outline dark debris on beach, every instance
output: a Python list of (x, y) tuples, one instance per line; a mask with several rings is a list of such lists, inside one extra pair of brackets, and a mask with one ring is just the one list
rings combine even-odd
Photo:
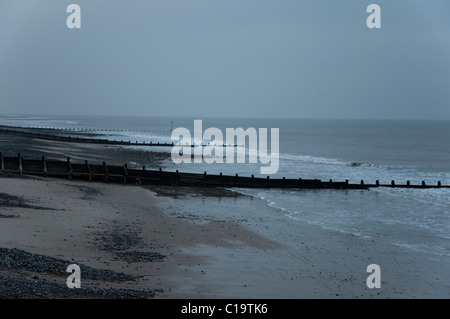
[(0, 193), (0, 207), (14, 207), (25, 208), (41, 210), (55, 210), (52, 208), (39, 206), (27, 204), (24, 200), (23, 198), (8, 194), (4, 193)]
[[(65, 260), (32, 253), (17, 249), (0, 248), (0, 291), (0, 298), (12, 299), (21, 298), (86, 298), (145, 299), (154, 297), (156, 291), (145, 290), (141, 291), (125, 289), (118, 289), (89, 286), (83, 286), (78, 289), (69, 289), (65, 283), (65, 280), (69, 274), (65, 271), (72, 262)], [(84, 280), (92, 280), (104, 282), (122, 282), (135, 280), (137, 277), (107, 270), (93, 268), (80, 264), (81, 273)], [(60, 276), (62, 283), (49, 282), (42, 279), (49, 275)]]
[(113, 253), (115, 257), (114, 260), (122, 260), (128, 263), (147, 262), (155, 262), (162, 261), (167, 257), (159, 253), (155, 252), (129, 250), (133, 248), (145, 248), (142, 239), (136, 232), (128, 231), (124, 231), (116, 227), (114, 230), (101, 233), (96, 239), (98, 243), (104, 243), (102, 244), (96, 244), (99, 249)]
[(124, 289), (120, 289), (93, 287), (82, 287), (78, 289), (70, 289), (64, 284), (49, 282), (44, 282), (37, 280), (33, 280), (15, 277), (8, 275), (0, 275), (0, 299), (59, 299), (68, 298), (91, 299), (147, 299), (155, 297), (155, 291), (140, 291)]

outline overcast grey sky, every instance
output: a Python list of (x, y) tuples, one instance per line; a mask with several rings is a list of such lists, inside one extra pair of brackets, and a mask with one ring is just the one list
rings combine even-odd
[[(333, 118), (450, 119), (450, 0), (412, 0), (380, 1), (344, 0), (340, 1), (294, 0), (55, 0), (0, 0), (0, 114), (79, 114), (146, 115), (210, 117), (218, 116), (245, 117)], [(66, 8), (71, 2), (81, 6), (81, 30), (68, 29)], [(381, 29), (368, 29), (366, 8), (371, 2), (381, 6)]]

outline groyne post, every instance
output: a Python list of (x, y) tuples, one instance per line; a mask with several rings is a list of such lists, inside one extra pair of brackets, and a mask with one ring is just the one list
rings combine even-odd
[(72, 180), (73, 171), (72, 166), (70, 161), (70, 157), (67, 157), (68, 174), (69, 180)]
[(104, 175), (103, 181), (106, 183), (108, 182), (108, 175), (109, 177), (107, 165), (105, 161), (103, 161)]
[(23, 175), (22, 159), (21, 155), (22, 154), (18, 153), (18, 169), (21, 176)]
[(128, 175), (127, 169), (127, 165), (126, 162), (123, 166), (124, 174), (123, 179), (123, 183), (126, 184)]
[(47, 175), (47, 167), (45, 157), (46, 156), (42, 156), (43, 172), (43, 176), (46, 177)]
[(88, 178), (89, 182), (92, 182), (93, 174), (93, 173), (88, 163), (88, 160), (85, 160), (86, 169), (88, 174)]

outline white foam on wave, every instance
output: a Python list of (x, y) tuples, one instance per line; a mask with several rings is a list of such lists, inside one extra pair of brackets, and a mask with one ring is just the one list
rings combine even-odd
[(305, 162), (319, 164), (335, 165), (346, 166), (361, 167), (359, 166), (366, 167), (375, 167), (388, 168), (388, 165), (380, 165), (368, 163), (352, 162), (332, 158), (318, 157), (307, 155), (297, 155), (282, 153), (280, 155), (280, 159)]

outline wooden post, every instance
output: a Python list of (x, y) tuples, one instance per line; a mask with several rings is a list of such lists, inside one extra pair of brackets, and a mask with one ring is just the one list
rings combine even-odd
[(407, 186), (410, 186), (410, 181), (408, 179), (407, 184)]
[(440, 187), (441, 187), (441, 181), (438, 181), (437, 186)]
[(103, 161), (104, 173), (104, 177), (103, 179), (105, 183), (108, 182), (108, 174), (109, 176), (108, 172), (107, 165), (105, 161)]
[(88, 160), (85, 160), (85, 164), (87, 169), (88, 174), (88, 178), (89, 182), (92, 182), (93, 174), (91, 169), (88, 163)]
[(423, 182), (422, 180), (422, 186), (425, 186), (426, 185), (424, 180)]
[(126, 184), (127, 180), (128, 173), (127, 170), (127, 164), (125, 163), (123, 167), (124, 173), (123, 179), (123, 183)]
[(45, 156), (42, 156), (43, 170), (43, 176), (46, 177), (47, 175), (47, 167), (46, 163)]
[(70, 157), (67, 157), (68, 172), (69, 180), (73, 179), (72, 178), (73, 171), (70, 160)]
[(364, 180), (361, 180), (361, 185), (364, 185)]
[(379, 186), (380, 185), (379, 180), (376, 180), (376, 186)]
[(23, 175), (22, 159), (21, 155), (20, 154), (19, 152), (18, 154), (18, 169), (21, 176)]
[(2, 153), (0, 151), (0, 170), (4, 171), (2, 170), (4, 170), (4, 161)]
[(393, 179), (391, 182), (391, 186), (395, 186), (395, 181)]

